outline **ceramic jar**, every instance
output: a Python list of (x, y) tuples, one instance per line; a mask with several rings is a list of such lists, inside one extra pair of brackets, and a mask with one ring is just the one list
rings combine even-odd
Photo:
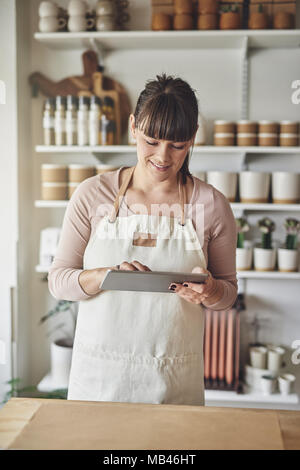
[(234, 202), (236, 197), (237, 183), (237, 173), (230, 172), (216, 171), (207, 171), (207, 183), (212, 185), (226, 197), (230, 202)]
[(282, 204), (297, 204), (300, 200), (300, 174), (296, 173), (286, 172), (272, 172), (272, 195), (273, 203)]
[(270, 185), (270, 174), (264, 172), (246, 171), (242, 171), (239, 175), (239, 185), (240, 199), (242, 203), (264, 203), (268, 202), (269, 191)]

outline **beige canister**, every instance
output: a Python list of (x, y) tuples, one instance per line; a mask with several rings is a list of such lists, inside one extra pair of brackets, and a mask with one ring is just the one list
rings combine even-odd
[(79, 164), (71, 164), (68, 169), (69, 173), (69, 182), (79, 183), (86, 179), (95, 175), (95, 168), (94, 166)]
[(217, 146), (234, 146), (235, 144), (235, 134), (233, 133), (215, 133), (214, 136), (214, 145)]
[(236, 130), (236, 126), (235, 122), (231, 121), (221, 120), (215, 120), (214, 123), (214, 133), (216, 134), (218, 133), (235, 134)]
[(258, 133), (261, 134), (267, 133), (268, 134), (278, 134), (279, 132), (279, 123), (274, 121), (262, 120), (260, 121), (258, 121)]
[(258, 123), (256, 121), (244, 120), (240, 120), (236, 122), (236, 130), (238, 134), (257, 134), (258, 127)]
[(281, 146), (298, 146), (299, 144), (299, 138), (298, 134), (288, 133), (280, 133), (279, 138), (280, 147)]
[(279, 137), (277, 133), (259, 133), (258, 136), (258, 145), (261, 146), (278, 146), (278, 137)]
[(257, 135), (256, 133), (252, 133), (240, 132), (242, 133), (237, 133), (237, 145), (240, 146), (256, 146), (257, 144)]
[(66, 183), (68, 179), (68, 168), (66, 165), (52, 164), (42, 164), (41, 167), (41, 181), (43, 182), (62, 183)]
[(75, 191), (80, 184), (79, 182), (69, 182), (68, 185), (68, 199), (71, 199), (72, 196)]
[(279, 122), (280, 128), (280, 134), (299, 134), (299, 123), (296, 121), (295, 121), (284, 120)]
[(68, 184), (69, 183), (42, 182), (41, 192), (42, 194), (42, 200), (66, 200), (68, 191), (67, 192)]
[(100, 165), (100, 164), (96, 166), (96, 174), (98, 174), (98, 175), (109, 171), (113, 171), (118, 169), (120, 167), (109, 165)]

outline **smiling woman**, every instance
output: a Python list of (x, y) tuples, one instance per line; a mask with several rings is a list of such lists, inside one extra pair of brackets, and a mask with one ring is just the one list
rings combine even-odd
[[(131, 130), (137, 142), (137, 164), (89, 178), (79, 185), (68, 204), (56, 257), (49, 272), (49, 289), (57, 299), (80, 300), (73, 350), (68, 399), (83, 400), (204, 405), (203, 335), (204, 331), (204, 307), (219, 310), (231, 308), (237, 296), (235, 253), (237, 240), (236, 223), (228, 200), (212, 186), (191, 175), (188, 166), (190, 153), (198, 126), (198, 103), (194, 92), (188, 83), (179, 78), (168, 77), (164, 74), (147, 82), (138, 99), (135, 111), (131, 116)], [(101, 290), (101, 283), (108, 269), (139, 271), (208, 272), (206, 284), (197, 285), (192, 283), (170, 286), (170, 294), (163, 293)], [(159, 212), (153, 213), (153, 206), (158, 206)]]

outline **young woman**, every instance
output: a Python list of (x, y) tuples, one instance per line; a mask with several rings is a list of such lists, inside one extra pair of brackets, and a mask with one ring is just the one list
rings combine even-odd
[[(58, 299), (80, 301), (74, 343), (68, 394), (68, 399), (83, 400), (204, 405), (203, 337), (204, 329), (204, 307), (219, 310), (230, 308), (236, 299), (237, 287), (235, 256), (237, 237), (235, 220), (229, 203), (225, 196), (212, 186), (191, 175), (188, 168), (189, 157), (198, 125), (198, 103), (194, 92), (186, 81), (163, 74), (148, 82), (139, 96), (135, 111), (131, 118), (131, 130), (137, 142), (137, 164), (89, 178), (80, 184), (69, 202), (65, 216), (58, 250), (48, 276), (50, 293)], [(101, 291), (100, 285), (108, 268), (112, 269), (193, 272), (207, 272), (209, 277), (205, 284), (199, 285), (191, 283), (170, 285), (171, 293), (132, 292), (126, 291)]]

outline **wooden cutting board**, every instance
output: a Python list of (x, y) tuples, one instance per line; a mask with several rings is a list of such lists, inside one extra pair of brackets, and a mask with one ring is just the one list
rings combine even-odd
[[(94, 84), (93, 74), (100, 71), (101, 67), (99, 66), (97, 54), (92, 50), (87, 50), (82, 55), (83, 71), (83, 75), (67, 77), (61, 80), (56, 82), (48, 78), (40, 72), (34, 72), (29, 77), (30, 84), (37, 86), (39, 91), (44, 95), (48, 97), (63, 96), (71, 95), (78, 96), (80, 91), (93, 92)], [(118, 94), (118, 98), (120, 105), (120, 130), (121, 134), (127, 132), (129, 115), (131, 111), (131, 106), (129, 97), (124, 87), (117, 81), (107, 76), (103, 76), (102, 83), (103, 90), (110, 91), (114, 91)]]

